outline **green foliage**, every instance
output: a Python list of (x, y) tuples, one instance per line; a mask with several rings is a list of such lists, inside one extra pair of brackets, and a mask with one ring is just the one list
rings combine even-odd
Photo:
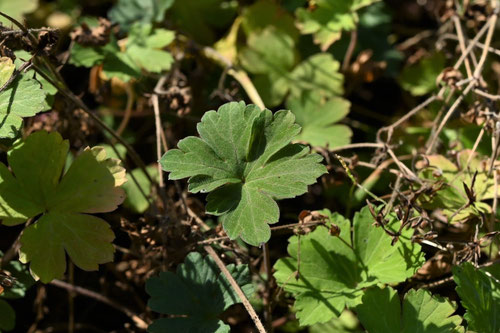
[(109, 78), (115, 77), (125, 82), (135, 78), (136, 79), (141, 78), (141, 70), (154, 73), (158, 73), (169, 70), (174, 60), (170, 53), (162, 49), (172, 42), (176, 35), (171, 31), (159, 28), (155, 29), (150, 25), (137, 23), (131, 26), (128, 40), (124, 51), (121, 50), (116, 40), (112, 39), (110, 43), (102, 47), (86, 47), (76, 44), (73, 48), (71, 54), (70, 63), (76, 66), (91, 67), (99, 64), (103, 64), (103, 72)]
[(464, 265), (453, 267), (453, 277), (457, 285), (456, 290), (466, 311), (464, 317), (468, 324), (468, 328), (475, 331), (483, 333), (490, 333), (499, 332), (500, 328), (500, 323), (497, 316), (500, 312), (500, 283), (482, 270), (476, 268), (470, 263), (464, 263)]
[(224, 28), (230, 24), (237, 12), (238, 6), (236, 2), (231, 0), (205, 0), (201, 1), (197, 0), (177, 0), (170, 11), (170, 18), (178, 26), (179, 30), (185, 33), (198, 42), (204, 44), (211, 44), (215, 42), (217, 34), (217, 29)]
[[(27, 74), (23, 74), (18, 76), (4, 91), (0, 92), (0, 138), (8, 138), (12, 139), (17, 137), (23, 122), (23, 118), (33, 116), (42, 111), (46, 110), (47, 106), (45, 102), (46, 92), (41, 89), (40, 85), (36, 80), (29, 78)], [(0, 79), (1, 87), (5, 84), (14, 72), (15, 66), (9, 58), (1, 58), (0, 67), (1, 76)]]
[[(441, 155), (429, 155), (425, 157), (429, 164), (420, 171), (419, 176), (424, 179), (434, 182), (435, 186), (440, 186), (440, 190), (432, 196), (423, 194), (420, 201), (424, 207), (432, 209), (440, 208), (445, 216), (452, 222), (457, 222), (462, 221), (471, 216), (479, 216), (483, 213), (491, 213), (491, 206), (483, 200), (490, 200), (494, 198), (494, 180), (488, 174), (489, 162), (481, 161), (476, 153), (472, 158), (467, 169), (467, 161), (472, 151), (470, 150), (464, 150), (457, 154), (457, 165)], [(467, 206), (469, 200), (463, 184), (474, 191), (475, 197), (475, 202)], [(472, 181), (477, 170), (477, 175), (473, 186)]]
[(294, 122), (295, 118), (291, 112), (283, 110), (273, 114), (267, 109), (262, 111), (257, 106), (234, 102), (223, 105), (216, 111), (207, 111), (197, 127), (200, 137), (187, 137), (178, 143), (179, 149), (170, 150), (160, 159), (164, 170), (170, 172), (169, 179), (179, 179), (189, 177), (189, 189), (192, 193), (203, 192), (211, 192), (208, 196), (207, 213), (219, 216), (225, 230), (231, 240), (240, 237), (249, 244), (256, 245), (266, 242), (270, 237), (269, 224), (279, 222), (279, 209), (275, 200), (295, 197), (306, 192), (308, 186), (327, 170), (319, 163), (322, 159), (318, 154), (309, 154), (309, 147), (297, 144), (290, 144), (300, 131), (300, 127)]
[(122, 30), (128, 31), (133, 24), (138, 22), (141, 24), (150, 24), (156, 22), (160, 22), (164, 19), (165, 11), (172, 6), (175, 0), (119, 0), (117, 4), (109, 11), (108, 15), (111, 21), (114, 22), (119, 23)]
[(359, 321), (355, 314), (348, 310), (344, 310), (338, 318), (334, 318), (329, 321), (325, 323), (318, 323), (309, 327), (309, 333), (361, 333), (365, 331), (358, 329), (359, 325)]
[[(4, 13), (21, 22), (24, 14), (30, 13), (34, 11), (38, 8), (38, 0), (22, 0), (18, 1), (6, 0), (0, 0), (0, 11)], [(12, 24), (11, 22), (2, 16), (0, 19), (0, 23), (6, 26), (11, 26)]]
[[(138, 168), (133, 170), (127, 174), (127, 182), (123, 186), (127, 197), (123, 204), (126, 207), (137, 213), (143, 213), (147, 210), (150, 205), (149, 200), (145, 196), (149, 196), (151, 193), (151, 183), (142, 169)], [(155, 166), (150, 166), (146, 168), (149, 174), (154, 180), (158, 180), (158, 168)], [(133, 176), (137, 182), (137, 183), (133, 180)]]
[(346, 0), (342, 1), (332, 0), (319, 0), (314, 2), (314, 5), (307, 9), (303, 8), (297, 8), (296, 15), (299, 21), (299, 28), (303, 34), (313, 34), (315, 43), (320, 45), (322, 50), (325, 51), (336, 41), (340, 39), (342, 31), (347, 31), (355, 29), (358, 22), (358, 15), (356, 11), (380, 0)]
[(349, 144), (351, 141), (352, 131), (347, 125), (335, 124), (349, 113), (350, 102), (340, 97), (334, 97), (330, 99), (325, 103), (321, 103), (318, 99), (317, 95), (313, 94), (311, 95), (304, 95), (303, 98), (290, 98), (286, 106), (295, 114), (297, 123), (301, 125), (302, 129), (301, 133), (297, 136), (297, 140), (304, 141), (314, 146), (327, 146), (331, 148)]
[(8, 160), (12, 173), (5, 165), (0, 163), (0, 218), (5, 226), (13, 226), (26, 222), (26, 220), (39, 216), (38, 220), (27, 227), (21, 238), (20, 258), (23, 263), (31, 262), (31, 271), (45, 283), (63, 276), (66, 266), (65, 252), (78, 267), (87, 270), (94, 270), (98, 268), (98, 264), (112, 261), (114, 249), (111, 243), (114, 236), (107, 223), (102, 219), (88, 214), (113, 211), (126, 198), (123, 191), (119, 186), (125, 182), (125, 170), (119, 166), (119, 161), (107, 158), (103, 149), (98, 147), (87, 149), (78, 156), (60, 180), (70, 143), (63, 141), (59, 134), (42, 131), (30, 135), (27, 139), (17, 142), (8, 153)]
[(378, 287), (372, 287), (367, 290), (362, 299), (362, 303), (355, 307), (359, 318), (368, 333), (397, 333), (401, 332), (410, 333), (453, 333), (463, 332), (463, 328), (460, 325), (462, 318), (456, 315), (451, 316), (456, 311), (456, 306), (450, 302), (440, 297), (431, 295), (430, 292), (423, 290), (411, 290), (406, 293), (401, 305), (397, 291), (389, 287), (382, 289)]
[(16, 315), (14, 309), (4, 300), (0, 299), (0, 332), (2, 332), (2, 330), (9, 331), (13, 329), (14, 329), (15, 325)]
[[(352, 308), (360, 303), (364, 288), (382, 283), (389, 284), (401, 282), (414, 274), (424, 261), (419, 245), (411, 242), (412, 230), (403, 230), (398, 242), (392, 247), (391, 239), (383, 230), (372, 225), (374, 220), (367, 206), (355, 215), (353, 221), (353, 231), (351, 235), (351, 222), (337, 213), (331, 214), (328, 210), (320, 211), (330, 217), (328, 225), (334, 224), (340, 228), (340, 237), (331, 236), (327, 228), (319, 227), (314, 231), (300, 238), (300, 269), (298, 281), (294, 278), (297, 268), (298, 237), (294, 236), (289, 239), (288, 252), (290, 256), (279, 260), (274, 267), (276, 280), (285, 290), (292, 293), (296, 298), (295, 307), (301, 325), (310, 325), (320, 322), (326, 322), (340, 314), (346, 306)], [(387, 227), (391, 229), (397, 229), (400, 224), (392, 214)]]
[(436, 77), (442, 72), (445, 67), (445, 58), (444, 54), (438, 52), (420, 60), (419, 62), (405, 68), (401, 74), (399, 81), (402, 87), (407, 90), (413, 95), (418, 96), (424, 95), (436, 89)]
[[(157, 277), (150, 278), (146, 283), (146, 290), (151, 297), (147, 305), (154, 311), (170, 315), (176, 315), (176, 317), (159, 319), (149, 326), (148, 331), (153, 333), (158, 332), (224, 333), (230, 332), (230, 327), (222, 322), (219, 317), (228, 307), (239, 302), (239, 298), (227, 280), (220, 272), (214, 261), (209, 257), (203, 258), (201, 254), (192, 251), (186, 258), (185, 263), (178, 266), (176, 274), (169, 272), (163, 272)], [(229, 264), (227, 269), (241, 288), (247, 297), (251, 296), (253, 289), (247, 265), (237, 265)]]
[[(34, 281), (24, 265), (23, 265), (18, 261), (11, 261), (2, 268), (8, 271), (15, 280), (13, 286), (5, 290), (0, 295), (0, 333), (3, 330), (8, 331), (13, 329), (15, 325), (15, 320), (16, 318), (14, 309), (8, 304), (7, 299), (16, 299), (24, 297), (27, 290), (29, 288), (34, 284)], [(3, 254), (0, 250), (0, 259), (2, 259)]]

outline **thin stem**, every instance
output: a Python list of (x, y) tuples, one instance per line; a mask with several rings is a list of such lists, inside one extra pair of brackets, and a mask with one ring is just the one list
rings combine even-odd
[(96, 292), (79, 286), (76, 286), (66, 282), (58, 280), (53, 280), (50, 284), (58, 287), (81, 295), (90, 298), (94, 299), (100, 302), (108, 305), (123, 313), (129, 317), (139, 329), (146, 330), (149, 324), (132, 311), (126, 307), (112, 300), (107, 297)]
[(223, 274), (229, 282), (238, 296), (239, 297), (254, 323), (259, 333), (267, 333), (260, 319), (245, 295), (238, 284), (232, 276), (220, 258), (211, 246), (205, 244), (204, 248), (205, 250), (215, 262)]

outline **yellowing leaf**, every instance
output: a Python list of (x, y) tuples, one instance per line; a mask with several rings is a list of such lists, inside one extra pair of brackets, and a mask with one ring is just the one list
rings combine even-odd
[(8, 160), (12, 174), (4, 164), (0, 163), (0, 217), (5, 225), (16, 225), (40, 215), (36, 221), (26, 228), (21, 238), (20, 258), (24, 263), (31, 262), (30, 270), (45, 283), (63, 276), (66, 266), (66, 253), (78, 267), (87, 270), (96, 270), (99, 264), (112, 260), (114, 249), (111, 242), (115, 236), (107, 223), (103, 219), (87, 214), (94, 213), (103, 213), (113, 211), (125, 198), (124, 190), (119, 187), (125, 180), (125, 173), (117, 160), (107, 158), (103, 149), (99, 148), (87, 149), (76, 158), (66, 173), (61, 177), (70, 145), (58, 134), (41, 131), (33, 134), (24, 140), (16, 143), (8, 153)]

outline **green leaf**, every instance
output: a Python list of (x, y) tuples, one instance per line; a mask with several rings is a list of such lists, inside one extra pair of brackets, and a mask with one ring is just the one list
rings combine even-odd
[(150, 72), (159, 73), (163, 71), (169, 70), (174, 60), (171, 54), (168, 52), (160, 50), (172, 42), (175, 37), (175, 32), (164, 29), (157, 29), (153, 30), (151, 25), (139, 24), (134, 24), (131, 28), (127, 45), (126, 54), (137, 64), (142, 68)]
[(319, 163), (322, 159), (318, 154), (309, 154), (309, 149), (305, 146), (290, 143), (300, 131), (300, 126), (294, 123), (295, 118), (291, 112), (283, 110), (273, 114), (267, 109), (263, 111), (253, 105), (245, 106), (244, 102), (224, 104), (219, 110), (206, 112), (197, 127), (201, 137), (188, 137), (180, 141), (177, 149), (171, 150), (164, 155), (160, 161), (164, 170), (170, 172), (169, 179), (179, 179), (189, 177), (189, 190), (194, 193), (201, 192), (211, 192), (208, 196), (207, 213), (219, 216), (225, 230), (231, 240), (240, 237), (249, 244), (258, 245), (268, 240), (270, 236), (269, 224), (276, 223), (279, 218), (279, 209), (275, 200), (295, 197), (307, 192), (307, 185), (313, 184), (327, 169)]
[[(151, 188), (152, 184), (142, 170), (143, 169), (138, 168), (131, 171), (127, 176), (127, 182), (123, 186), (127, 197), (123, 204), (126, 207), (137, 213), (143, 213), (147, 210), (150, 205), (150, 202), (143, 195), (149, 196), (151, 192)], [(146, 168), (148, 172), (155, 181), (158, 177), (158, 168), (154, 166), (151, 166)], [(144, 193), (144, 195), (141, 191), (136, 183), (132, 178), (133, 175)]]
[(96, 65), (101, 64), (104, 60), (106, 56), (105, 53), (105, 49), (98, 47), (85, 47), (79, 44), (75, 43), (75, 44), (71, 50), (71, 56), (68, 62), (76, 66), (87, 67), (92, 67)]
[[(441, 155), (427, 155), (426, 159), (428, 163), (420, 170), (419, 175), (421, 178), (440, 186), (440, 190), (431, 196), (424, 194), (419, 198), (419, 202), (427, 209), (440, 209), (450, 222), (458, 222), (463, 221), (472, 216), (479, 216), (484, 213), (487, 214), (491, 213), (491, 207), (483, 200), (491, 200), (494, 196), (494, 178), (488, 176), (489, 160), (481, 161), (477, 153), (472, 156), (468, 169), (465, 168), (472, 150), (464, 150), (457, 154), (458, 163), (454, 163)], [(464, 184), (473, 190), (475, 194), (475, 202), (467, 207), (465, 206), (469, 200), (464, 188)], [(476, 179), (472, 187), (472, 180), (477, 170)]]
[(305, 94), (315, 93), (323, 99), (343, 94), (343, 75), (339, 72), (340, 64), (329, 54), (316, 54), (303, 61), (294, 68), (296, 58), (293, 39), (287, 34), (279, 30), (273, 26), (269, 26), (260, 33), (254, 33), (247, 39), (247, 45), (239, 54), (239, 60), (244, 68), (256, 75), (254, 81), (255, 85), (266, 105), (273, 106), (279, 105), (289, 91), (292, 97), (298, 98)]
[(348, 310), (344, 310), (338, 318), (334, 318), (329, 321), (325, 323), (318, 323), (314, 325), (309, 327), (309, 333), (363, 333), (364, 331), (357, 329), (359, 326), (359, 320), (352, 312)]
[(6, 57), (0, 57), (0, 87), (1, 87), (9, 80), (13, 73), (16, 67), (10, 58)]
[(297, 8), (296, 15), (299, 21), (298, 26), (303, 34), (313, 34), (315, 43), (321, 46), (322, 51), (326, 51), (331, 45), (340, 38), (342, 31), (348, 31), (356, 28), (358, 17), (356, 11), (380, 0), (345, 0), (341, 1), (335, 0), (320, 0), (314, 1), (314, 5), (308, 9), (302, 8)]
[(291, 74), (290, 87), (292, 96), (299, 96), (307, 91), (313, 92), (325, 98), (341, 95), (343, 94), (343, 75), (339, 72), (340, 64), (329, 54), (322, 54), (321, 53), (312, 56), (305, 60), (296, 67)]
[(342, 119), (348, 114), (350, 106), (349, 101), (339, 97), (332, 97), (323, 104), (316, 94), (304, 94), (301, 99), (292, 97), (287, 100), (287, 107), (295, 114), (297, 123), (302, 126), (302, 132), (297, 136), (297, 140), (304, 141), (314, 146), (330, 147), (331, 148), (345, 145), (351, 142), (352, 131), (348, 126), (335, 124), (337, 122)]
[(500, 283), (496, 280), (489, 276), (483, 271), (474, 267), (471, 263), (465, 263), (460, 266), (453, 267), (453, 276), (457, 286), (456, 290), (466, 311), (464, 317), (468, 324), (468, 328), (475, 331), (483, 333), (490, 333), (499, 332), (500, 328), (500, 321), (497, 319), (500, 312)]
[[(17, 1), (7, 0), (0, 0), (0, 11), (4, 13), (21, 22), (23, 21), (23, 15), (35, 11), (38, 7), (38, 0), (21, 0)], [(12, 26), (12, 22), (4, 17), (0, 17), (0, 21), (3, 25), (8, 27)]]
[(449, 301), (438, 296), (432, 296), (430, 292), (423, 290), (410, 290), (405, 296), (401, 306), (397, 291), (389, 287), (382, 289), (375, 287), (368, 289), (362, 298), (362, 303), (355, 307), (359, 318), (365, 329), (370, 333), (397, 333), (401, 332), (410, 333), (456, 333), (464, 331), (460, 325), (462, 318), (457, 315), (451, 315), (456, 311), (456, 306)]
[(184, 0), (180, 1), (176, 1), (170, 11), (170, 18), (176, 25), (179, 31), (183, 31), (197, 42), (207, 45), (213, 44), (216, 40), (218, 35), (217, 30), (224, 29), (231, 24), (237, 13), (238, 3), (231, 0)]
[(4, 164), (0, 163), (0, 217), (5, 225), (11, 226), (23, 223), (28, 219), (40, 215), (37, 221), (26, 228), (21, 238), (20, 260), (24, 263), (31, 262), (30, 270), (45, 283), (63, 276), (66, 266), (65, 252), (77, 266), (85, 270), (96, 270), (98, 265), (112, 260), (114, 249), (111, 242), (115, 236), (103, 219), (87, 214), (111, 212), (125, 199), (124, 191), (119, 186), (125, 182), (125, 170), (119, 166), (119, 161), (107, 158), (103, 148), (87, 149), (76, 158), (66, 173), (61, 177), (69, 147), (69, 142), (63, 140), (59, 134), (41, 131), (32, 134), (24, 140), (16, 143), (8, 153), (8, 161), (12, 170), (12, 174)]
[[(169, 272), (160, 273), (159, 277), (150, 278), (146, 283), (146, 291), (151, 297), (147, 305), (154, 311), (165, 314), (178, 316), (171, 318), (164, 318), (156, 320), (148, 329), (149, 332), (181, 332), (204, 333), (225, 333), (230, 331), (230, 327), (222, 322), (219, 317), (228, 307), (239, 302), (239, 298), (227, 280), (220, 272), (214, 261), (209, 257), (203, 258), (201, 254), (192, 251), (186, 258), (184, 263), (178, 266), (176, 274)], [(247, 265), (236, 265), (231, 264), (226, 267), (248, 298), (253, 292), (249, 271)]]
[[(3, 269), (9, 272), (16, 280), (13, 286), (4, 290), (4, 291), (0, 296), (2, 298), (12, 299), (16, 299), (24, 297), (26, 292), (35, 282), (29, 273), (27, 267), (18, 261), (13, 260), (3, 267)], [(2, 255), (1, 251), (0, 255)]]
[(272, 1), (266, 0), (260, 0), (245, 9), (242, 16), (242, 26), (247, 36), (251, 36), (253, 34), (260, 34), (267, 28), (271, 26), (291, 37), (295, 43), (299, 37), (299, 32), (295, 26), (294, 17), (291, 15), (281, 6)]
[(417, 63), (405, 68), (402, 72), (399, 81), (402, 87), (410, 92), (413, 96), (419, 96), (424, 95), (436, 89), (437, 88), (436, 79), (445, 67), (445, 57), (443, 53), (438, 52), (431, 55), (429, 57), (423, 58)]
[(150, 24), (156, 22), (160, 22), (164, 20), (165, 11), (173, 5), (174, 0), (119, 0), (117, 4), (109, 11), (108, 16), (112, 22), (120, 23), (121, 30), (128, 31), (133, 24), (138, 22), (144, 24)]
[(7, 89), (0, 93), (0, 138), (16, 138), (22, 125), (23, 118), (33, 116), (42, 111), (46, 110), (47, 105), (45, 104), (46, 92), (40, 88), (40, 83), (27, 77), (26, 75), (22, 75), (14, 80)]
[(14, 309), (5, 301), (1, 299), (0, 300), (0, 331), (3, 330), (9, 331), (15, 328), (16, 315)]
[[(295, 308), (301, 325), (309, 325), (320, 322), (326, 322), (335, 317), (339, 316), (346, 306), (353, 307), (360, 303), (364, 288), (381, 283), (392, 284), (401, 282), (412, 275), (424, 262), (423, 255), (420, 251), (420, 246), (411, 242), (412, 230), (404, 230), (396, 245), (391, 246), (391, 238), (383, 230), (372, 225), (374, 221), (367, 206), (354, 215), (352, 236), (350, 222), (337, 213), (331, 214), (327, 209), (320, 212), (329, 216), (329, 224), (336, 224), (341, 230), (339, 237), (330, 236), (328, 229), (320, 226), (314, 231), (300, 238), (300, 271), (298, 281), (293, 277), (297, 269), (298, 236), (289, 238), (288, 252), (290, 256), (279, 260), (275, 266), (275, 277), (279, 285), (296, 297)], [(400, 224), (392, 214), (389, 218), (388, 228), (396, 230)]]

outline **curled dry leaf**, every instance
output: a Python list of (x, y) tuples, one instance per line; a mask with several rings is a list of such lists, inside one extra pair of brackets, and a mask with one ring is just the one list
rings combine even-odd
[(82, 23), (82, 25), (74, 30), (70, 35), (72, 39), (77, 43), (83, 46), (103, 46), (109, 43), (110, 39), (111, 29), (112, 25), (111, 22), (104, 18), (99, 18), (99, 26), (93, 28), (89, 27), (86, 23)]

